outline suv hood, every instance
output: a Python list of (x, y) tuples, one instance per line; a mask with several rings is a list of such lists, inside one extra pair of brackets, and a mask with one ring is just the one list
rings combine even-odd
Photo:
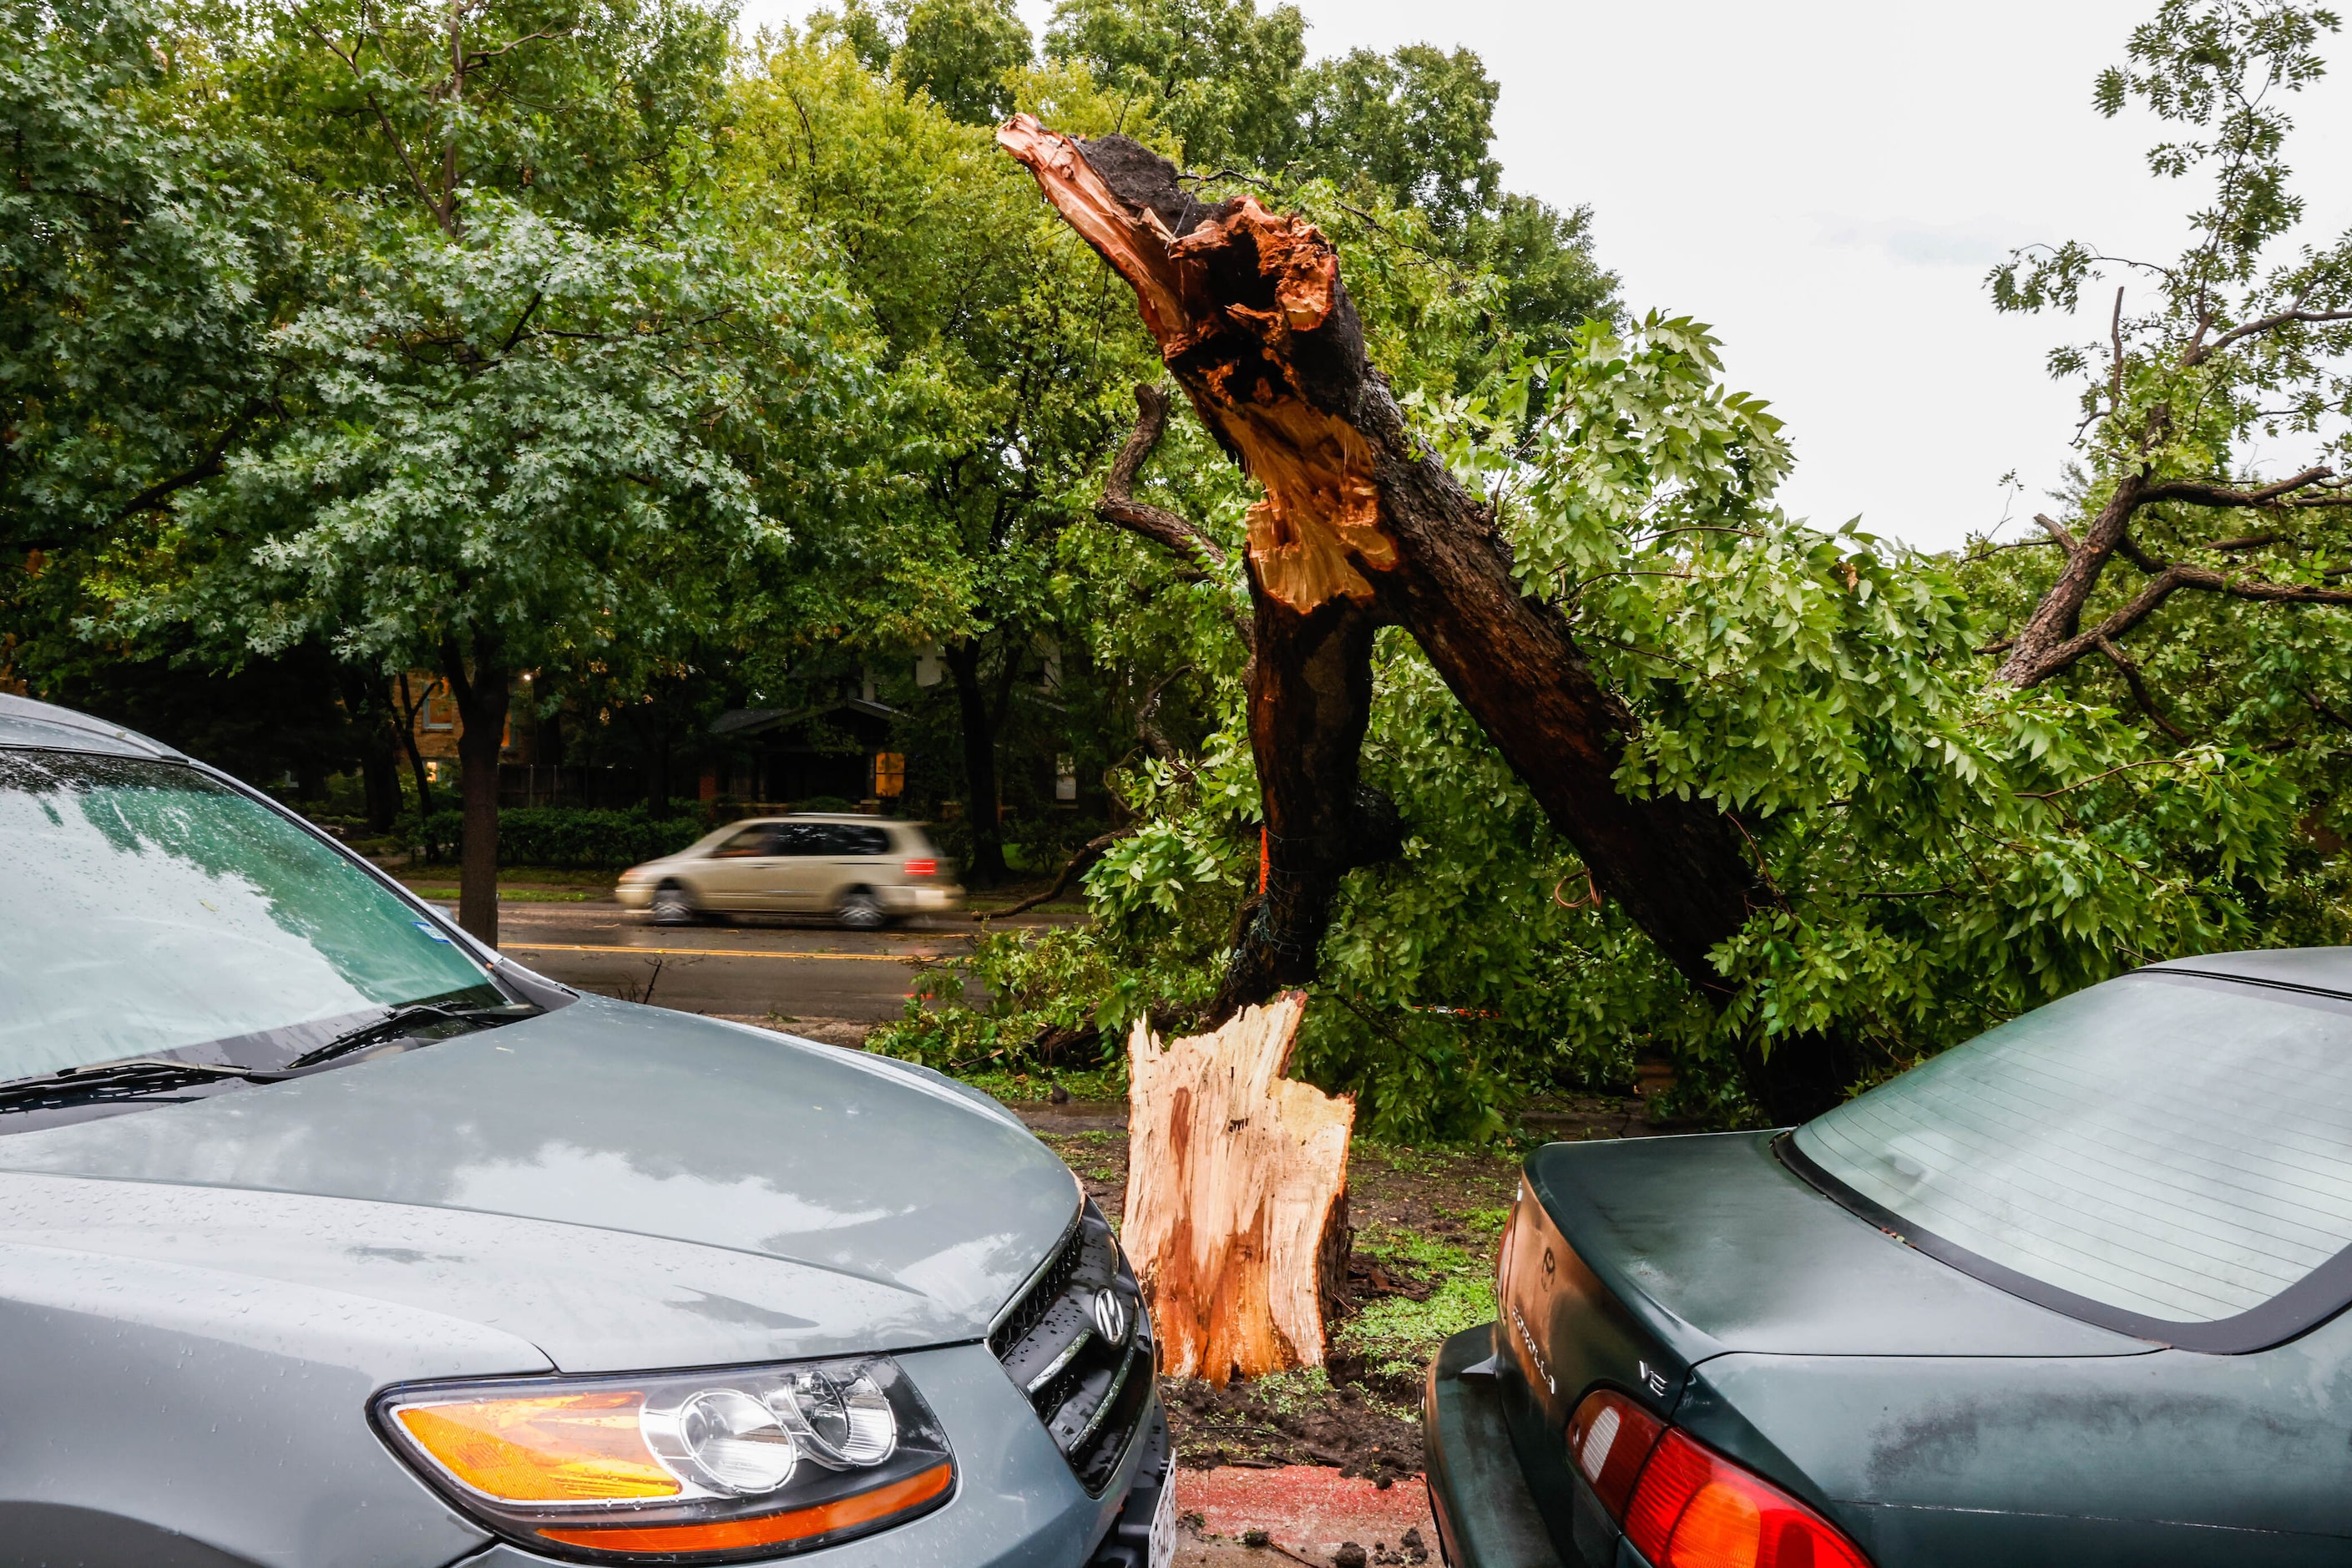
[(563, 1370), (613, 1370), (898, 1349), (976, 1339), (1073, 1222), (1080, 1197), (1067, 1168), (994, 1102), (908, 1064), (666, 1010), (587, 998), (543, 1016), (276, 1085), (0, 1139), (0, 1245), (152, 1260), (381, 1300), (482, 1325), (529, 1342)]

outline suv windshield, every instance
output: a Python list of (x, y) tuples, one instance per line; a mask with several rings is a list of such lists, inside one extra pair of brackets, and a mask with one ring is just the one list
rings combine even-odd
[[(2352, 1004), (2339, 998), (2175, 973), (2145, 972), (2084, 991), (1999, 1027), (1802, 1126), (1792, 1141), (1804, 1160), (1894, 1219), (1888, 1226), (1931, 1252), (1937, 1242), (2077, 1300), (2050, 1301), (2146, 1333), (2165, 1324), (2209, 1324), (2254, 1312), (2308, 1281), (2352, 1244)], [(2294, 1307), (2305, 1320), (2344, 1305), (2339, 1298)]]
[(359, 868), (280, 813), (185, 765), (117, 757), (0, 748), (0, 1080), (169, 1051), (191, 1058), (275, 1068), (337, 1031), (399, 1005), (427, 1000), (495, 1005), (506, 1001), (479, 963)]

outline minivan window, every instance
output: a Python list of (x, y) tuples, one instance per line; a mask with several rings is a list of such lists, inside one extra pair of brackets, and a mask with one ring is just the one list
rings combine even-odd
[(2086, 990), (2015, 1019), (1807, 1123), (1793, 1135), (1797, 1151), (1832, 1178), (1916, 1230), (2025, 1277), (2106, 1307), (2171, 1323), (2210, 1323), (2263, 1307), (2352, 1245), (2352, 1005), (2338, 998), (2146, 971)]
[(418, 1001), (504, 1002), (483, 966), (370, 875), (281, 813), (189, 766), (147, 760), (0, 748), (0, 1079), (167, 1052), (253, 1067), (277, 1067), (348, 1022)]
[(769, 825), (759, 825), (740, 830), (712, 851), (713, 858), (767, 858), (782, 853), (777, 845), (778, 834)]

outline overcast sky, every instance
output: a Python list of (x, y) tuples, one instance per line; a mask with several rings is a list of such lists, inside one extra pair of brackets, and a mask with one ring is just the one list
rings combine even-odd
[[(1526, 0), (1302, 0), (1311, 56), (1418, 42), (1476, 49), (1501, 85), (1497, 149), (1507, 185), (1561, 205), (1592, 205), (1601, 262), (1620, 274), (1628, 305), (1694, 315), (1717, 326), (1733, 384), (1768, 398), (1789, 424), (1800, 466), (1783, 499), (1792, 511), (1830, 525), (1859, 514), (1867, 529), (1940, 550), (2011, 513), (2011, 537), (2059, 479), (2074, 421), (2073, 394), (2043, 374), (2043, 353), (2085, 329), (2059, 319), (1995, 315), (1982, 276), (2011, 246), (2080, 237), (2113, 253), (2168, 258), (2181, 247), (2179, 216), (2204, 191), (2154, 181), (2141, 160), (2159, 133), (2143, 116), (2102, 120), (2089, 107), (2091, 83), (2155, 0), (1992, 0), (1936, 7), (1816, 0), (1652, 0), (1641, 5)], [(2339, 71), (2294, 100), (2297, 185), (2312, 202), (2306, 228), (2324, 239), (2352, 223), (2352, 43), (2336, 39)], [(799, 18), (808, 0), (747, 0), (746, 24)], [(1024, 13), (1041, 34), (1052, 0), (1022, 0)], [(2027, 487), (2022, 500), (2007, 502), (1999, 479), (2014, 469)]]

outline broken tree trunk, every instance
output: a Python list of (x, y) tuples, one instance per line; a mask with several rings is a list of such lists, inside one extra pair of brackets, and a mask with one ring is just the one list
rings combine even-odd
[[(1382, 623), (1405, 626), (1553, 821), (1582, 855), (1600, 889), (1618, 902), (1694, 986), (1717, 998), (1727, 989), (1706, 955), (1769, 899), (1738, 825), (1706, 803), (1628, 797), (1613, 779), (1634, 721), (1586, 663), (1559, 608), (1521, 591), (1491, 513), (1412, 439), (1386, 382), (1371, 366), (1330, 245), (1310, 224), (1269, 213), (1250, 197), (1205, 205), (1185, 192), (1169, 162), (1123, 136), (1076, 142), (1019, 115), (998, 132), (1001, 144), (1030, 168), (1055, 208), (1135, 289), (1145, 323), (1209, 430), (1266, 490), (1249, 516), (1248, 571), (1260, 627), (1257, 654), (1297, 661), (1292, 669), (1253, 669), (1253, 741), (1271, 819), (1277, 799), (1325, 797), (1304, 832), (1269, 839), (1271, 875), (1312, 890), (1335, 881), (1324, 824), (1353, 794), (1351, 733), (1360, 737), (1370, 681), (1311, 676), (1307, 665), (1344, 626), (1349, 658)], [(1224, 1010), (1303, 977), (1286, 955), (1309, 946), (1322, 932), (1300, 899), (1289, 911), (1269, 896), (1241, 937), (1219, 1005)], [(1297, 623), (1286, 647), (1266, 623), (1285, 615)]]
[(1130, 1040), (1130, 1152), (1121, 1238), (1152, 1313), (1167, 1375), (1225, 1382), (1324, 1363), (1328, 1311), (1342, 1300), (1347, 1261), (1346, 1176), (1354, 1102), (1284, 1078), (1306, 999), (1294, 992), (1265, 1007), (1248, 1007), (1213, 1033), (1162, 1044), (1140, 1020)]

